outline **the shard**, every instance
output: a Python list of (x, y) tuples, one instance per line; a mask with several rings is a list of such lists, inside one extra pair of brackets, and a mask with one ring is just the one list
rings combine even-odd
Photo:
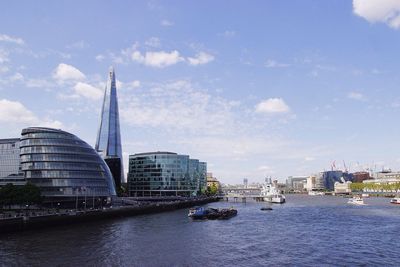
[(109, 167), (115, 182), (116, 188), (120, 188), (121, 184), (124, 180), (123, 161), (122, 154), (121, 141), (119, 117), (118, 101), (117, 97), (116, 82), (114, 69), (110, 66), (104, 97), (101, 114), (101, 119), (96, 142), (95, 149), (103, 158)]

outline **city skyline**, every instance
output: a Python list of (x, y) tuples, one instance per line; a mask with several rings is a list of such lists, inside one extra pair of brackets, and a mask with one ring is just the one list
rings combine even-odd
[(45, 126), (59, 128), (75, 134), (90, 144), (95, 144), (105, 85), (104, 74), (111, 64), (116, 68), (125, 174), (128, 167), (128, 155), (151, 151), (174, 151), (207, 161), (209, 171), (224, 183), (241, 183), (245, 177), (252, 182), (262, 182), (266, 176), (278, 177), (282, 182), (289, 175), (306, 175), (328, 169), (335, 160), (337, 166), (347, 164), (353, 172), (370, 167), (400, 169), (400, 163), (397, 120), (400, 109), (398, 48), (400, 43), (400, 5), (395, 1), (258, 1), (253, 6), (242, 2), (168, 2), (154, 1), (112, 4), (104, 1), (63, 2), (56, 4), (43, 0), (41, 5), (22, 0), (0, 5), (4, 13), (0, 20), (0, 121), (3, 125), (0, 138), (18, 137), (21, 128), (32, 126)]

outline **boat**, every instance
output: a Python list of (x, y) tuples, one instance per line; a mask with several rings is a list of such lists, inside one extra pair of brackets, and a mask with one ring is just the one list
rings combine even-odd
[(361, 196), (357, 195), (353, 196), (353, 197), (349, 199), (347, 203), (349, 204), (360, 205), (367, 205), (364, 202), (363, 198)]
[(369, 196), (369, 194), (367, 193), (363, 193), (361, 196), (364, 198), (368, 198)]
[(400, 197), (398, 196), (395, 197), (390, 200), (391, 205), (392, 204), (400, 204)]
[(189, 209), (188, 217), (189, 217), (195, 220), (201, 220), (208, 219), (212, 220), (217, 219), (228, 219), (237, 215), (237, 210), (232, 208), (225, 209), (221, 209), (209, 208), (206, 209), (202, 207), (196, 207)]
[(286, 202), (285, 196), (278, 190), (275, 184), (277, 183), (272, 183), (271, 178), (267, 178), (266, 181), (267, 181), (263, 186), (260, 196), (264, 198), (262, 199), (267, 202), (274, 203), (282, 204)]
[(274, 210), (270, 207), (264, 207), (260, 208), (260, 210), (265, 211)]

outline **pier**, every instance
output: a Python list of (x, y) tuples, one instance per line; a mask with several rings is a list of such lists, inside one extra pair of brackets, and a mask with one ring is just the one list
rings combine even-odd
[(252, 200), (256, 202), (263, 202), (265, 198), (259, 195), (251, 195), (233, 194), (226, 194), (228, 195), (224, 195), (223, 198), (225, 201), (229, 201), (230, 200), (234, 202), (247, 202), (248, 200)]

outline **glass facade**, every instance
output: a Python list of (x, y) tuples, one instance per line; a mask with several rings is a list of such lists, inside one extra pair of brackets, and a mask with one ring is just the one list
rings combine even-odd
[(19, 153), (20, 157), (21, 170), (26, 180), (40, 187), (44, 197), (74, 197), (78, 196), (99, 197), (108, 197), (116, 195), (114, 181), (107, 165), (94, 149), (74, 135), (60, 130), (45, 128), (33, 127), (22, 130)]
[(144, 197), (151, 196), (190, 196), (197, 195), (201, 189), (201, 185), (205, 186), (202, 181), (206, 181), (206, 164), (190, 158), (186, 155), (180, 155), (170, 152), (151, 152), (149, 153), (142, 153), (130, 155), (129, 160), (128, 185), (130, 196)]
[(102, 107), (100, 124), (97, 137), (95, 148), (102, 156), (104, 158), (110, 169), (114, 178), (116, 186), (119, 187), (124, 179), (123, 165), (120, 130), (119, 114), (116, 85), (115, 74), (114, 70), (110, 68), (108, 79), (105, 90), (104, 98)]
[(20, 169), (20, 138), (14, 138), (12, 139), (1, 139), (0, 142), (0, 186), (6, 185), (6, 184), (10, 183), (14, 184), (21, 185), (25, 184), (25, 180), (23, 174)]

